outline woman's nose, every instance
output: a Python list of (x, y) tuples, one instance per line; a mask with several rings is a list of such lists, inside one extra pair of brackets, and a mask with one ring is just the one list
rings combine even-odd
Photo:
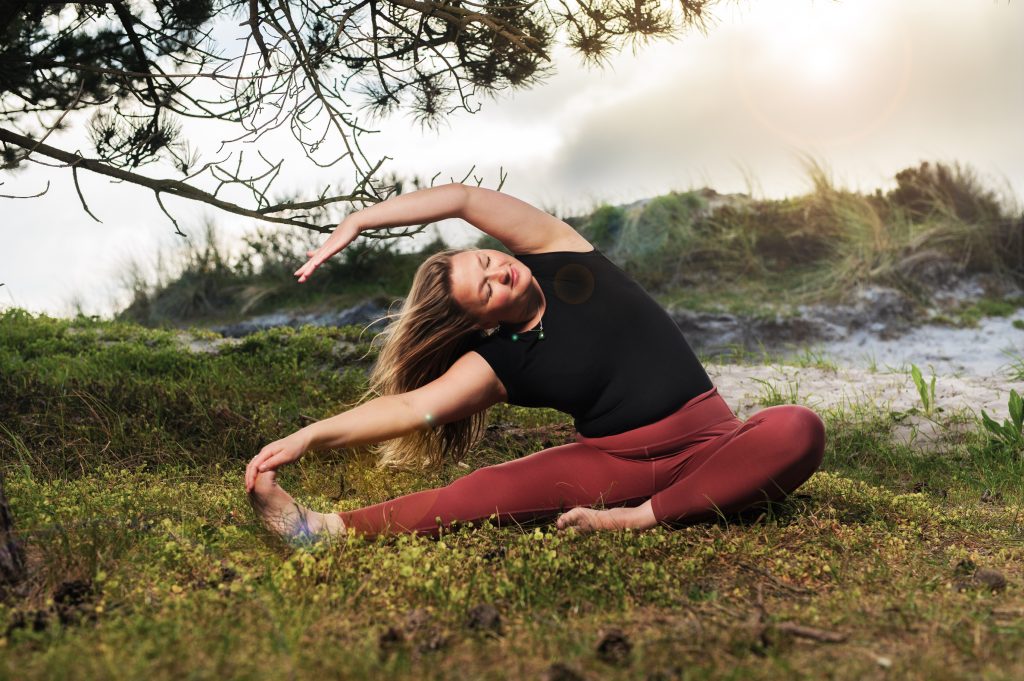
[(495, 279), (502, 284), (506, 284), (510, 283), (511, 277), (511, 270), (509, 264), (496, 266), (488, 276)]

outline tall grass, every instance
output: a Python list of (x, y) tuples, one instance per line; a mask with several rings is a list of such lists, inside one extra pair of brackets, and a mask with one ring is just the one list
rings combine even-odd
[[(595, 205), (587, 214), (563, 218), (652, 293), (667, 294), (697, 290), (710, 299), (734, 297), (752, 301), (837, 302), (860, 285), (872, 283), (899, 288), (924, 303), (934, 288), (958, 276), (986, 271), (1024, 283), (1024, 214), (1013, 198), (1001, 197), (985, 187), (971, 168), (926, 162), (895, 174), (896, 187), (886, 192), (860, 193), (837, 187), (827, 167), (810, 157), (803, 162), (810, 190), (804, 195), (777, 200), (757, 200), (745, 195), (722, 196), (710, 189), (670, 193), (626, 206)], [(447, 247), (441, 238), (412, 253), (398, 252), (398, 239), (360, 239), (323, 265), (315, 277), (299, 288), (291, 274), (305, 259), (305, 252), (322, 240), (323, 236), (268, 228), (245, 237), (237, 250), (228, 248), (212, 225), (177, 251), (159, 254), (155, 278), (138, 265), (127, 268), (125, 280), (132, 299), (119, 318), (151, 325), (200, 322), (216, 318), (237, 317), (288, 306), (351, 305), (374, 295), (404, 296), (416, 268), (425, 256)], [(508, 249), (486, 234), (475, 245), (481, 248)]]
[(754, 200), (743, 195), (722, 198), (710, 190), (671, 193), (651, 200), (639, 209), (627, 211), (606, 204), (573, 225), (651, 291), (666, 293), (679, 286), (705, 284), (718, 289), (724, 284), (770, 284), (783, 278), (800, 301), (837, 300), (860, 284), (874, 283), (897, 287), (922, 299), (945, 278), (979, 272), (990, 272), (1024, 282), (1024, 216), (1013, 198), (1000, 197), (984, 187), (971, 168), (927, 163), (897, 172), (895, 189), (865, 194), (838, 188), (824, 165), (812, 158), (803, 163), (812, 190), (803, 195), (780, 200)]
[(242, 237), (238, 248), (231, 248), (215, 226), (208, 223), (196, 238), (190, 238), (177, 249), (159, 251), (154, 267), (147, 268), (136, 262), (127, 267), (122, 278), (131, 302), (116, 316), (120, 319), (155, 326), (228, 319), (284, 307), (318, 305), (351, 305), (374, 295), (401, 296), (407, 292), (416, 268), (425, 256), (448, 247), (439, 237), (414, 253), (399, 252), (397, 239), (361, 239), (348, 246), (343, 253), (325, 262), (314, 277), (299, 287), (292, 273), (307, 260), (306, 252), (320, 245), (324, 237), (318, 234), (278, 229), (261, 229)]

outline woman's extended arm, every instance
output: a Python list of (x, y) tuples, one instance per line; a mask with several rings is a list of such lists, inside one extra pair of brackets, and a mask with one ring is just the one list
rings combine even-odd
[(304, 282), (320, 264), (343, 249), (363, 231), (367, 229), (394, 227), (431, 222), (442, 219), (460, 216), (467, 199), (468, 187), (460, 183), (452, 183), (396, 196), (346, 216), (336, 229), (320, 248), (308, 253), (309, 260), (294, 273), (300, 283)]
[(307, 451), (359, 446), (379, 442), (410, 433), (417, 429), (430, 427), (430, 423), (423, 419), (421, 414), (415, 414), (407, 400), (400, 395), (384, 395), (337, 415), (311, 424), (286, 437), (266, 445), (249, 463), (246, 470), (246, 489), (250, 492), (260, 471), (273, 470), (282, 465), (297, 460)]
[(500, 242), (513, 253), (530, 253), (554, 250), (562, 245), (571, 248), (585, 243), (573, 228), (563, 221), (521, 200), (498, 191), (456, 183), (452, 183), (396, 196), (353, 213), (346, 217), (321, 247), (308, 253), (309, 261), (295, 272), (300, 283), (305, 281), (320, 264), (343, 249), (365, 229), (395, 227), (429, 222), (458, 216)]
[(309, 425), (284, 438), (265, 446), (246, 468), (246, 490), (251, 490), (258, 473), (297, 460), (308, 450), (350, 447), (379, 442), (426, 428), (438, 426), (468, 417), (506, 398), (504, 388), (487, 362), (476, 352), (466, 352), (441, 376), (421, 387), (406, 393), (380, 396), (343, 413)]

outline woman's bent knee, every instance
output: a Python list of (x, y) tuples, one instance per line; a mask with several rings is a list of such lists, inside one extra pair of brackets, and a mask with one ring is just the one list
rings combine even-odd
[(818, 414), (809, 408), (802, 405), (780, 405), (763, 410), (762, 415), (771, 425), (773, 436), (793, 460), (793, 465), (808, 469), (808, 476), (819, 467), (822, 461), (825, 445), (825, 426)]
[(819, 415), (809, 408), (801, 405), (790, 405), (793, 421), (793, 437), (802, 462), (809, 467), (812, 472), (818, 468), (822, 462), (825, 446), (825, 425)]

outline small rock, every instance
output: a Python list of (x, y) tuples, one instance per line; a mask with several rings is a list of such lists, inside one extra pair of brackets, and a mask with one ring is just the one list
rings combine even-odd
[(5, 637), (10, 635), (14, 631), (18, 629), (29, 629), (34, 632), (40, 632), (46, 629), (49, 624), (50, 613), (46, 610), (35, 610), (30, 612), (20, 611), (16, 611), (13, 616), (4, 634)]
[(387, 652), (393, 650), (399, 646), (404, 642), (405, 638), (404, 634), (398, 629), (390, 625), (385, 631), (381, 633), (378, 643), (381, 650)]
[(607, 631), (597, 646), (597, 656), (603, 661), (609, 664), (618, 665), (623, 665), (628, 663), (632, 645), (624, 632), (621, 629), (615, 628)]
[(954, 589), (959, 592), (973, 589), (986, 588), (992, 592), (996, 592), (1005, 589), (1007, 585), (1007, 581), (1004, 575), (998, 571), (986, 568), (977, 568), (969, 578), (962, 578), (955, 581), (953, 585)]
[(977, 565), (970, 559), (961, 559), (954, 568), (954, 574), (958, 576), (968, 576), (974, 574), (977, 569)]
[(1003, 501), (1003, 497), (1002, 493), (998, 492), (994, 492), (991, 490), (987, 489), (983, 491), (983, 492), (980, 498), (981, 502), (997, 503), (1001, 503)]
[(430, 613), (426, 610), (422, 608), (417, 608), (407, 613), (404, 624), (406, 631), (413, 632), (424, 629), (428, 626), (432, 619)]
[(53, 596), (55, 604), (70, 606), (80, 606), (92, 595), (92, 587), (91, 582), (84, 580), (74, 580), (61, 583), (55, 591)]
[(993, 592), (1003, 590), (1007, 585), (1007, 581), (1004, 575), (998, 571), (986, 568), (979, 568), (974, 575), (974, 582), (979, 586), (986, 587)]
[(91, 620), (97, 616), (94, 610), (86, 607), (94, 595), (92, 583), (86, 580), (73, 580), (60, 584), (54, 593), (54, 607), (61, 623), (66, 625), (79, 623), (83, 618)]
[(469, 611), (467, 625), (469, 629), (499, 636), (503, 635), (500, 615), (496, 608), (488, 604), (481, 604), (474, 607)]
[(542, 677), (543, 681), (584, 681), (584, 677), (570, 667), (560, 662), (556, 662), (551, 664)]
[(393, 626), (388, 626), (380, 635), (378, 641), (378, 659), (382, 662), (386, 661), (390, 656), (402, 648), (406, 640), (405, 636), (401, 630)]
[(417, 647), (420, 652), (432, 652), (441, 650), (447, 647), (449, 641), (449, 637), (439, 630), (435, 629), (426, 633), (420, 640)]

